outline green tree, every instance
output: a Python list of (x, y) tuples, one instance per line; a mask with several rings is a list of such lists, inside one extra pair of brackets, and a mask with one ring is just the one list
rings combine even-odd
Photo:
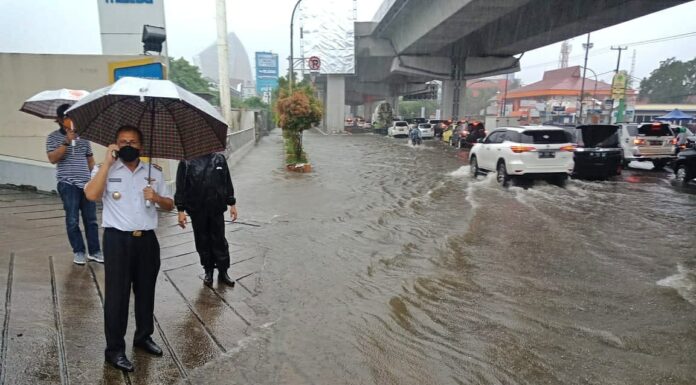
[(260, 97), (256, 96), (253, 96), (246, 99), (245, 99), (243, 103), (244, 107), (252, 109), (266, 109), (269, 107), (268, 104), (263, 101)]
[(646, 99), (653, 103), (680, 103), (685, 102), (690, 95), (696, 94), (696, 59), (685, 62), (678, 61), (673, 57), (661, 62), (659, 67), (651, 72), (650, 76), (642, 80), (640, 84), (640, 91), (639, 95), (641, 99)]
[(169, 58), (169, 67), (168, 76), (171, 81), (185, 89), (191, 92), (209, 92), (210, 89), (209, 84), (202, 76), (197, 66), (192, 65), (182, 57), (178, 59)]
[(421, 100), (407, 101), (399, 100), (399, 114), (405, 118), (421, 117), (421, 108), (424, 107), (425, 109), (425, 118), (435, 113), (435, 111), (438, 107), (437, 100)]

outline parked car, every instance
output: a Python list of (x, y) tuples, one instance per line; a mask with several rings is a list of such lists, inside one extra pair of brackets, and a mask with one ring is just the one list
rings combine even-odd
[(669, 124), (657, 122), (653, 123), (632, 123), (622, 124), (619, 133), (620, 143), (623, 149), (624, 163), (626, 167), (630, 161), (651, 161), (656, 169), (661, 169), (670, 162), (674, 160), (676, 155), (676, 144), (675, 133)]
[(581, 125), (576, 128), (575, 137), (575, 142), (577, 146), (574, 155), (574, 165), (573, 176), (583, 178), (607, 178), (622, 174), (622, 170), (623, 150), (620, 145), (618, 136), (619, 126), (615, 125), (601, 124), (592, 124), (590, 125)]
[(421, 138), (424, 139), (430, 139), (434, 138), (434, 132), (431, 124), (427, 123), (420, 123), (422, 124), (418, 124), (418, 129), (421, 133)]
[(483, 172), (496, 172), (498, 184), (506, 187), (512, 177), (519, 176), (550, 179), (554, 183), (561, 185), (565, 184), (569, 174), (573, 172), (574, 166), (573, 155), (575, 148), (572, 136), (562, 128), (547, 126), (524, 126), (520, 127), (506, 127), (495, 129), (484, 139), (474, 145), (470, 152), (469, 158), (471, 174), (475, 176)]
[(696, 177), (696, 149), (693, 143), (691, 143), (686, 147), (680, 151), (673, 165), (673, 169), (675, 173), (675, 182), (683, 186), (687, 185), (692, 180)]
[(409, 126), (407, 122), (405, 121), (394, 121), (392, 125), (388, 128), (388, 136), (397, 137), (397, 136), (402, 137), (408, 137), (409, 131)]

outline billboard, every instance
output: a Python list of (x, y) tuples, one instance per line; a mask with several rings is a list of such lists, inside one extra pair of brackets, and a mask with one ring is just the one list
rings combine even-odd
[(279, 68), (278, 55), (270, 52), (255, 52), (256, 82), (256, 91), (258, 95), (264, 99), (264, 101), (269, 101), (272, 90), (278, 87)]
[(352, 0), (305, 0), (301, 3), (300, 12), (300, 23), (303, 32), (301, 38), (304, 44), (304, 57), (318, 56), (322, 62), (320, 74), (355, 74), (355, 62), (353, 4)]
[[(97, 3), (98, 7), (102, 49), (102, 55), (137, 55), (143, 53), (142, 32), (144, 24), (160, 27), (165, 27), (164, 0), (99, 0)], [(162, 56), (166, 56), (166, 44)]]

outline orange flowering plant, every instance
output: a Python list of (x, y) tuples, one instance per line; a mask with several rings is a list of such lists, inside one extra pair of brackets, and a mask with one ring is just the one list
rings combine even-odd
[(276, 116), (278, 123), (283, 130), (283, 135), (286, 141), (286, 146), (287, 160), (289, 164), (303, 163), (307, 163), (306, 155), (303, 151), (302, 140), (302, 132), (321, 122), (323, 111), (321, 103), (314, 95), (313, 89), (309, 86), (303, 86), (296, 88), (290, 95), (286, 89), (280, 88), (279, 96), (274, 106)]

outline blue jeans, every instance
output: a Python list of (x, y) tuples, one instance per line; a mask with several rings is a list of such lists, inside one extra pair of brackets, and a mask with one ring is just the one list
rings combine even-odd
[(74, 253), (85, 253), (85, 247), (81, 231), (79, 225), (79, 215), (81, 210), (84, 227), (90, 256), (100, 251), (98, 232), (98, 227), (96, 213), (96, 203), (86, 199), (83, 189), (71, 184), (63, 182), (59, 182), (57, 188), (64, 205), (66, 228), (69, 241)]

